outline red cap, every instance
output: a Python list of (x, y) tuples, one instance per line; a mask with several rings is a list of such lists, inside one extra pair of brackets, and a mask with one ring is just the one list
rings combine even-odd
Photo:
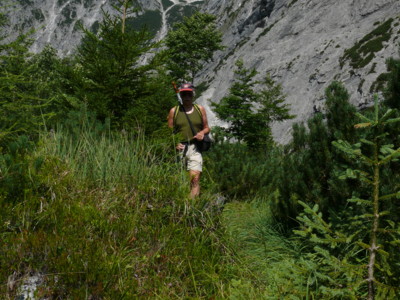
[(179, 92), (190, 91), (188, 92), (193, 92), (194, 90), (194, 86), (190, 83), (185, 83), (181, 85), (179, 89)]

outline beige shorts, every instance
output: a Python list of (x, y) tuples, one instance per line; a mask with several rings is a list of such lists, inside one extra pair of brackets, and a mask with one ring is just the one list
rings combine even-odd
[(182, 157), (184, 152), (185, 151), (181, 151), (180, 153), (182, 160), (184, 163), (188, 171), (197, 171), (202, 172), (202, 167), (203, 161), (202, 154), (199, 152), (194, 144), (191, 144), (187, 145), (188, 149), (187, 149), (185, 157)]

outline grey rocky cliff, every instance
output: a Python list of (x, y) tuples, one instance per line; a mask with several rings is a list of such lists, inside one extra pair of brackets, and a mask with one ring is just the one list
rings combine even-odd
[[(370, 88), (379, 74), (386, 71), (385, 60), (390, 57), (398, 57), (400, 1), (394, 0), (343, 0), (339, 1), (323, 0), (280, 0), (224, 1), (210, 0), (203, 6), (204, 10), (219, 16), (218, 23), (223, 32), (223, 42), (227, 47), (224, 51), (217, 54), (213, 63), (208, 65), (197, 81), (207, 83), (208, 89), (198, 101), (208, 107), (208, 98), (218, 102), (227, 92), (232, 82), (235, 61), (241, 58), (248, 68), (255, 67), (262, 78), (267, 72), (279, 83), (281, 83), (292, 112), (297, 116), (294, 120), (273, 124), (273, 133), (276, 141), (284, 143), (290, 139), (292, 123), (306, 120), (315, 112), (322, 109), (324, 101), (324, 90), (334, 79), (343, 82), (351, 96), (351, 102), (358, 106), (368, 105), (372, 100)], [(363, 68), (353, 68), (346, 60), (341, 67), (340, 59), (349, 48), (379, 25), (390, 18), (395, 18), (392, 24), (390, 39), (384, 43), (383, 49), (374, 54), (374, 58)], [(208, 110), (212, 125), (219, 124), (212, 112)]]
[[(26, 32), (30, 29), (35, 29), (31, 51), (35, 53), (39, 52), (43, 49), (45, 45), (49, 44), (59, 51), (60, 56), (70, 55), (81, 41), (82, 33), (78, 25), (80, 23), (85, 27), (95, 31), (103, 17), (103, 10), (108, 13), (115, 15), (116, 11), (112, 6), (120, 6), (117, 0), (17, 0), (11, 2), (11, 5), (0, 5), (0, 11), (5, 12), (8, 16), (10, 20), (9, 25), (6, 29), (6, 34), (13, 38), (20, 32)], [(158, 32), (157, 38), (161, 40), (170, 26), (169, 23), (179, 18), (179, 14), (184, 14), (191, 11), (187, 8), (197, 8), (204, 2), (200, 0), (138, 0), (140, 10), (136, 15), (137, 19), (145, 21), (154, 32)]]

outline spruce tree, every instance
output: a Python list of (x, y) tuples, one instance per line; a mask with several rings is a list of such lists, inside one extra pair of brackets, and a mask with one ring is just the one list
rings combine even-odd
[(356, 145), (342, 140), (332, 143), (349, 158), (354, 161), (353, 168), (349, 168), (340, 176), (342, 180), (359, 180), (368, 192), (367, 197), (358, 197), (354, 195), (348, 201), (347, 210), (352, 213), (342, 213), (339, 221), (329, 223), (324, 215), (320, 213), (318, 205), (310, 206), (303, 202), (304, 212), (297, 218), (303, 226), (296, 233), (308, 239), (314, 246), (309, 249), (309, 259), (318, 264), (317, 276), (319, 280), (320, 290), (324, 297), (335, 297), (379, 299), (394, 299), (400, 296), (398, 287), (400, 279), (396, 263), (399, 257), (398, 248), (400, 237), (399, 225), (392, 221), (396, 214), (392, 211), (385, 211), (382, 203), (396, 201), (400, 196), (399, 190), (384, 195), (382, 189), (385, 179), (382, 175), (385, 168), (400, 157), (400, 149), (391, 144), (385, 144), (385, 129), (389, 124), (400, 122), (400, 118), (392, 118), (394, 111), (389, 109), (384, 114), (380, 114), (378, 101), (376, 97), (374, 114), (371, 119), (357, 113), (362, 122), (354, 126), (358, 129), (369, 129), (369, 138), (362, 138)]
[[(157, 45), (152, 40), (152, 36), (144, 26), (141, 30), (136, 30), (129, 26), (127, 20), (133, 16), (125, 15), (131, 1), (124, 1), (123, 17), (112, 16), (104, 11), (104, 19), (100, 26), (98, 35), (87, 29), (83, 29), (84, 35), (82, 43), (78, 48), (76, 77), (79, 81), (74, 83), (77, 87), (75, 92), (77, 97), (88, 104), (89, 109), (95, 111), (100, 119), (111, 118), (112, 124), (120, 128), (129, 123), (134, 123), (138, 120), (130, 120), (136, 116), (139, 120), (141, 115), (136, 115), (135, 109), (141, 99), (152, 93), (147, 87), (148, 79), (156, 73), (150, 59), (148, 63), (144, 59)], [(152, 113), (157, 112), (157, 107), (154, 107)]]
[[(236, 80), (229, 90), (229, 95), (221, 99), (219, 103), (211, 102), (214, 111), (220, 119), (228, 123), (228, 127), (222, 129), (226, 134), (229, 139), (235, 139), (240, 142), (244, 142), (250, 147), (262, 148), (272, 144), (271, 122), (294, 118), (289, 113), (288, 106), (284, 103), (284, 96), (280, 85), (277, 85), (268, 75), (262, 83), (253, 78), (259, 73), (254, 69), (246, 69), (242, 60), (238, 60), (236, 63), (237, 70), (235, 70)], [(263, 89), (259, 92), (255, 91), (259, 84)]]
[(171, 72), (171, 76), (177, 80), (188, 80), (194, 83), (196, 76), (206, 62), (211, 60), (215, 51), (225, 48), (221, 45), (222, 38), (222, 34), (217, 30), (215, 22), (216, 17), (208, 13), (195, 12), (191, 17), (184, 17), (184, 22), (176, 23), (173, 28), (168, 34), (165, 41), (167, 56), (166, 63), (167, 67)]
[[(0, 126), (1, 130), (0, 141), (6, 143), (8, 139), (23, 134), (33, 138), (37, 137), (38, 131), (45, 121), (49, 116), (46, 112), (47, 100), (40, 97), (36, 92), (36, 88), (39, 84), (35, 74), (34, 70), (28, 61), (31, 56), (29, 49), (31, 42), (30, 36), (31, 32), (21, 34), (13, 41), (1, 44), (0, 49), (0, 91), (2, 99), (0, 103)], [(0, 36), (5, 36), (0, 30)]]
[(340, 209), (347, 204), (345, 200), (358, 185), (353, 182), (344, 182), (337, 179), (337, 173), (342, 171), (350, 162), (339, 155), (337, 150), (332, 145), (332, 141), (338, 138), (346, 138), (350, 141), (355, 141), (357, 135), (351, 123), (354, 119), (356, 110), (354, 106), (349, 103), (349, 96), (343, 85), (334, 81), (325, 91), (326, 99), (325, 111), (317, 113), (307, 121), (307, 126), (303, 124), (294, 124), (293, 129), (293, 138), (291, 143), (286, 146), (286, 153), (284, 157), (280, 179), (276, 181), (276, 189), (279, 193), (280, 197), (271, 202), (271, 208), (279, 220), (287, 224), (296, 225), (293, 221), (301, 207), (297, 204), (298, 198), (311, 205), (318, 204), (324, 214)]
[(393, 108), (400, 110), (400, 59), (391, 58), (387, 60), (387, 68), (389, 72), (387, 77), (388, 81), (387, 87), (384, 93), (385, 95), (385, 103), (388, 107)]

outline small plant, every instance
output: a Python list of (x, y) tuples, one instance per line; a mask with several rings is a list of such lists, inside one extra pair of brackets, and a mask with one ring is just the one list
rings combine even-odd
[[(254, 79), (258, 72), (254, 69), (246, 69), (242, 60), (238, 60), (236, 63), (237, 70), (235, 72), (237, 79), (235, 83), (230, 87), (229, 95), (223, 98), (219, 103), (213, 102), (211, 104), (215, 112), (220, 119), (230, 123), (230, 128), (219, 128), (226, 133), (227, 139), (234, 139), (240, 142), (244, 142), (249, 146), (262, 147), (272, 145), (271, 123), (274, 121), (281, 121), (295, 117), (289, 113), (288, 105), (284, 103), (285, 99), (281, 86), (275, 82), (268, 74), (262, 83)], [(260, 84), (264, 88), (259, 92), (255, 92), (255, 87)]]

